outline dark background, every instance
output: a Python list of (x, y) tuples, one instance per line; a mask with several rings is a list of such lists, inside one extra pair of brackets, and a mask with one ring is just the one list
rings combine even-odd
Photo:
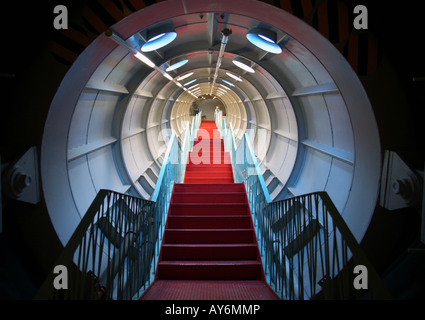
[[(37, 146), (40, 151), (44, 124), (50, 104), (56, 91), (73, 60), (99, 33), (83, 16), (84, 8), (89, 7), (98, 14), (108, 27), (115, 22), (102, 8), (102, 4), (112, 1), (122, 6), (124, 16), (135, 10), (134, 1), (118, 0), (7, 1), (0, 3), (1, 22), (1, 52), (0, 67), (1, 113), (0, 117), (1, 139), (0, 152), (2, 169), (18, 158), (31, 146)], [(342, 1), (350, 10), (357, 4), (367, 5), (370, 29), (357, 32), (350, 26), (350, 34), (358, 34), (358, 67), (356, 71), (368, 94), (376, 116), (381, 138), (382, 149), (395, 150), (412, 168), (423, 171), (425, 159), (423, 116), (425, 87), (424, 12), (419, 1)], [(0, 236), (0, 299), (31, 299), (62, 249), (51, 224), (44, 204), (31, 205), (11, 200), (3, 195), (3, 232)], [(409, 247), (417, 245), (420, 231), (420, 217), (417, 211), (411, 208), (399, 210), (390, 213), (381, 208), (377, 208), (370, 229), (361, 244), (381, 274), (386, 275), (404, 258)], [(405, 280), (409, 269), (402, 269), (396, 278), (407, 284), (399, 298), (424, 298), (423, 282), (425, 270), (421, 264), (423, 257), (416, 264), (419, 269), (412, 271), (411, 278)], [(53, 28), (53, 9), (58, 3), (68, 7), (70, 26), (80, 34), (81, 41), (72, 40)], [(347, 42), (338, 40), (335, 16), (329, 15), (329, 38), (349, 60)], [(304, 17), (300, 0), (291, 2), (293, 13), (317, 28), (317, 10)], [(370, 58), (367, 38), (372, 36), (378, 49), (377, 67), (368, 73), (366, 61)], [(326, 2), (331, 14), (337, 1), (312, 1), (313, 9)], [(59, 54), (52, 49), (52, 43), (68, 49), (69, 53)], [(263, 1), (282, 8), (285, 1)], [(416, 282), (420, 287), (409, 294), (409, 284)], [(141, 6), (148, 6), (156, 1), (139, 1)], [(348, 17), (352, 25), (353, 15)], [(420, 81), (413, 81), (416, 76)]]

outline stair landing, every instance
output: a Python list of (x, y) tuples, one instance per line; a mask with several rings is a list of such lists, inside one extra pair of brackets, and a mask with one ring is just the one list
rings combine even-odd
[(277, 300), (278, 298), (275, 294), (264, 281), (203, 281), (189, 280), (185, 281), (167, 280), (157, 280), (148, 290), (143, 297), (143, 300)]

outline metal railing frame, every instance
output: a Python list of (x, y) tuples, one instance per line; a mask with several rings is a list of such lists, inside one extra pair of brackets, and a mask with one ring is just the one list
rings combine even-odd
[[(272, 202), (248, 134), (245, 134), (237, 147), (232, 124), (226, 124), (226, 120), (219, 111), (214, 118), (224, 140), (225, 152), (230, 152), (235, 182), (240, 183), (244, 181), (265, 272), (268, 283), (282, 299), (296, 300), (311, 299), (391, 299), (391, 295), (383, 283), (378, 274), (326, 192), (316, 192), (279, 201)], [(354, 265), (362, 265), (367, 269), (368, 290), (357, 290), (353, 284), (354, 278), (353, 269)]]
[[(55, 273), (55, 268), (50, 272), (36, 295), (34, 299), (137, 299), (153, 281), (167, 213), (174, 183), (181, 183), (184, 177), (188, 155), (191, 150), (195, 136), (201, 122), (201, 113), (192, 118), (192, 123), (187, 122), (181, 146), (174, 131), (169, 140), (155, 189), (150, 200), (146, 200), (109, 190), (100, 190), (85, 214), (57, 260), (55, 266), (65, 267), (66, 275)], [(55, 289), (55, 283), (59, 276), (61, 282)]]

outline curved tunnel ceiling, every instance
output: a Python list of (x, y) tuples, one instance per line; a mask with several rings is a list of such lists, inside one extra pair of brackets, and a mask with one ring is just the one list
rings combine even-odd
[[(308, 25), (286, 12), (257, 1), (191, 1), (173, 0), (150, 6), (131, 15), (111, 27), (112, 31), (122, 37), (130, 47), (139, 50), (150, 30), (165, 25), (172, 25), (178, 35), (171, 44), (155, 51), (142, 53), (158, 66), (154, 70), (103, 33), (79, 57), (64, 79), (53, 100), (47, 120), (42, 144), (41, 165), (44, 195), (51, 219), (62, 242), (66, 243), (99, 190), (110, 189), (149, 199), (155, 186), (167, 140), (173, 130), (180, 136), (191, 117), (191, 106), (196, 97), (210, 93), (220, 47), (221, 30), (228, 27), (232, 32), (228, 39), (216, 83), (225, 92), (215, 97), (226, 109), (227, 121), (232, 123), (239, 141), (247, 131), (252, 141), (272, 197), (276, 199), (323, 190), (327, 191), (358, 240), (363, 237), (372, 216), (378, 193), (380, 165), (380, 144), (374, 116), (368, 99), (355, 73), (334, 46)], [(278, 45), (284, 50), (279, 54), (268, 53), (252, 45), (245, 36), (249, 30), (259, 26), (275, 31)], [(174, 80), (164, 77), (163, 73), (173, 60), (184, 55), (190, 61), (168, 73)], [(231, 61), (240, 57), (248, 60), (256, 72), (250, 73), (239, 68)], [(183, 89), (184, 84), (195, 79), (187, 88), (199, 84), (197, 94), (193, 96)], [(176, 84), (178, 77), (194, 72), (190, 76)], [(242, 81), (230, 77), (228, 73), (239, 77)]]

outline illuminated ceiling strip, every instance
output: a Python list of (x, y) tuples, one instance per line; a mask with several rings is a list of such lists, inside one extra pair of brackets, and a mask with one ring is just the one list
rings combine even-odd
[(105, 30), (105, 35), (112, 39), (113, 40), (118, 44), (124, 47), (130, 52), (137, 58), (144, 63), (150, 67), (154, 69), (160, 73), (165, 77), (176, 84), (177, 86), (181, 87), (181, 84), (174, 79), (167, 73), (163, 70), (155, 65), (152, 61), (140, 52), (129, 45), (128, 43), (115, 33), (111, 30), (109, 28), (106, 32)]
[[(242, 79), (242, 78), (239, 77), (231, 73), (227, 72), (226, 73), (227, 75), (232, 78), (240, 82), (244, 81)], [(225, 81), (224, 79), (223, 81)]]
[(189, 77), (194, 74), (194, 72), (190, 72), (186, 74), (181, 76), (176, 79), (178, 81), (180, 81)]

